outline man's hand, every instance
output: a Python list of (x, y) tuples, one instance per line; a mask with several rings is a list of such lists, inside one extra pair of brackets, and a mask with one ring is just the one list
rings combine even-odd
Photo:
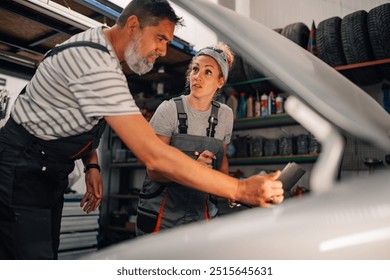
[(239, 183), (236, 196), (236, 200), (249, 205), (253, 206), (270, 207), (274, 204), (279, 204), (284, 200), (283, 191), (284, 193), (282, 182), (277, 180), (281, 172), (277, 170), (277, 172), (271, 174), (263, 175), (255, 175), (245, 179), (239, 180)]
[(99, 170), (95, 168), (90, 168), (85, 174), (86, 192), (79, 206), (84, 208), (82, 209), (87, 213), (91, 213), (89, 212), (95, 211), (100, 204), (103, 196), (103, 189), (101, 176)]

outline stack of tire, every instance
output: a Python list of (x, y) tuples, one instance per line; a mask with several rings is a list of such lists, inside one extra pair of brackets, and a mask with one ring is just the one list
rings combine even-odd
[[(333, 67), (351, 64), (361, 63), (383, 59), (390, 58), (390, 3), (376, 7), (367, 12), (363, 10), (357, 11), (347, 15), (343, 18), (337, 17), (331, 17), (319, 23), (316, 32), (316, 38), (318, 53), (318, 57)], [(356, 68), (349, 70), (343, 70), (342, 73), (353, 82), (361, 86), (366, 86), (380, 83), (385, 78), (390, 81), (390, 66), (387, 64), (376, 66), (369, 66)]]
[[(272, 80), (267, 80), (267, 77), (261, 72), (257, 70), (247, 61), (240, 56), (239, 52), (235, 52), (235, 60), (232, 68), (229, 75), (229, 83), (234, 83), (246, 81), (251, 81), (260, 79), (264, 79), (263, 81), (246, 84), (242, 84), (235, 87), (237, 91), (252, 92), (258, 91), (259, 93), (272, 91), (277, 92), (281, 91), (277, 86), (272, 83)], [(302, 47), (306, 49), (308, 44), (310, 29), (303, 23), (300, 22), (296, 23), (290, 24), (282, 28), (277, 28), (273, 30), (291, 40)]]

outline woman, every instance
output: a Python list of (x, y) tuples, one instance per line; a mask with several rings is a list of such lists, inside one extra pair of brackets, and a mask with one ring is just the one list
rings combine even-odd
[[(228, 73), (235, 58), (227, 45), (221, 43), (215, 46), (203, 48), (193, 57), (187, 72), (187, 85), (191, 93), (164, 102), (158, 107), (150, 122), (159, 138), (164, 142), (178, 148), (201, 163), (207, 166), (228, 174), (228, 162), (226, 154), (227, 146), (231, 139), (233, 124), (233, 111), (226, 105), (214, 101), (218, 91), (222, 88), (228, 78)], [(137, 234), (155, 233), (164, 228), (171, 228), (183, 224), (205, 219), (207, 220), (216, 216), (218, 208), (212, 198), (207, 194), (185, 186), (170, 182), (159, 174), (148, 170), (140, 195), (137, 220)]]

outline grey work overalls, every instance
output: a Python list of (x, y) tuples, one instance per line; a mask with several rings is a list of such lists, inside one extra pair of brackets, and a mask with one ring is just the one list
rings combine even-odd
[[(46, 141), (38, 138), (31, 134), (23, 127), (10, 118), (4, 127), (0, 129), (0, 259), (56, 259), (59, 244), (60, 228), (65, 189), (68, 185), (68, 177), (74, 168), (74, 161), (88, 155), (92, 150), (97, 148), (100, 138), (104, 131), (106, 123), (103, 118), (89, 131), (81, 134), (60, 139)], [(104, 46), (90, 42), (76, 42), (55, 47), (45, 58), (49, 55), (53, 55), (69, 47), (86, 46), (109, 52)]]
[[(216, 201), (211, 201), (209, 194), (172, 182), (160, 182), (152, 181), (146, 176), (139, 198), (137, 217), (137, 234), (140, 235), (144, 233), (156, 233), (162, 229), (174, 227), (183, 224), (205, 219), (207, 220), (216, 216), (217, 212)], [(215, 127), (218, 123), (217, 118), (220, 104), (214, 100), (209, 121), (209, 125), (207, 133), (211, 137), (205, 136), (187, 135), (187, 117), (183, 107), (182, 98), (174, 98), (178, 112), (179, 126), (179, 133), (172, 134), (170, 145), (177, 148), (189, 156), (195, 159), (194, 151), (202, 152), (208, 150), (214, 153), (216, 157), (213, 164), (213, 169), (219, 169), (221, 165), (222, 159), (224, 154), (222, 141), (214, 138)]]

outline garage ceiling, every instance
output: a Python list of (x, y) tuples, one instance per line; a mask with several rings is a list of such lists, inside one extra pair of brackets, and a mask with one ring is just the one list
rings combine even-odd
[[(8, 71), (20, 76), (31, 77), (45, 53), (57, 44), (90, 27), (102, 24), (109, 26), (113, 25), (122, 8), (106, 0), (0, 0), (0, 68), (4, 71)], [(165, 65), (165, 72), (174, 76), (178, 73), (183, 74), (192, 56), (193, 51), (190, 44), (175, 37), (174, 42), (170, 45), (167, 56), (156, 61), (155, 69), (144, 82), (159, 78), (152, 76), (160, 73), (156, 70), (163, 64)], [(122, 66), (130, 84), (133, 79), (139, 78), (128, 69), (127, 65)]]
[[(17, 70), (27, 74), (33, 73), (36, 67), (42, 59), (45, 53), (57, 44), (62, 42), (75, 34), (88, 28), (66, 19), (66, 16), (59, 16), (56, 11), (72, 14), (81, 14), (80, 18), (85, 16), (87, 20), (92, 19), (96, 24), (105, 23), (110, 26), (114, 24), (114, 20), (82, 4), (77, 0), (31, 0), (2, 0), (0, 4), (0, 58), (2, 66), (7, 68), (12, 67), (13, 70)], [(52, 12), (44, 7), (53, 7)]]

